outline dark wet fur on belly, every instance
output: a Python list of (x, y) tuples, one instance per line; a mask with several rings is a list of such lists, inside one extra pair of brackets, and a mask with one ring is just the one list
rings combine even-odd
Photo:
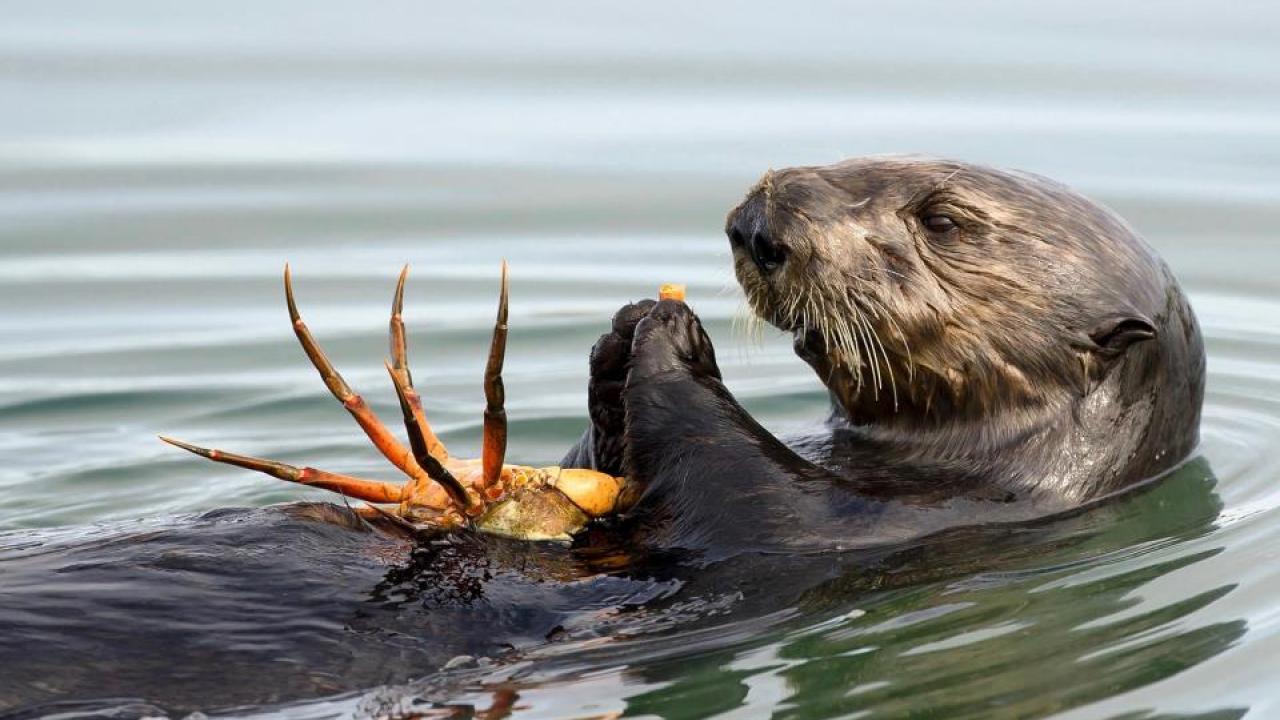
[(612, 576), (593, 570), (591, 557), (554, 544), (529, 544), (469, 535), (442, 536), (412, 542), (365, 527), (343, 507), (316, 504), (260, 509), (229, 509), (132, 529), (126, 524), (101, 529), (93, 539), (10, 535), (0, 553), (0, 663), (0, 706), (12, 708), (70, 699), (138, 698), (172, 711), (261, 704), (341, 693), (421, 676), (460, 655), (487, 657), (545, 641), (577, 617), (654, 598), (677, 587), (676, 581)]
[[(0, 616), (1, 718), (39, 717), (52, 712), (113, 710), (117, 717), (289, 704), (388, 685), (388, 690), (369, 694), (360, 707), (373, 717), (396, 713), (407, 699), (445, 701), (476, 687), (519, 688), (523, 680), (510, 667), (545, 676), (586, 667), (611, 667), (729, 646), (788, 624), (799, 613), (843, 612), (854, 600), (870, 608), (897, 589), (975, 573), (1035, 565), (1050, 551), (1069, 552), (1126, 517), (1122, 502), (1099, 505), (1081, 514), (1003, 526), (959, 528), (920, 540), (834, 553), (745, 553), (710, 563), (703, 553), (647, 551), (630, 546), (635, 527), (595, 528), (573, 546), (523, 543), (471, 536), (442, 536), (413, 543), (364, 527), (342, 507), (318, 504), (219, 510), (202, 516), (105, 526), (93, 531), (46, 531), (0, 537)], [(1113, 544), (1208, 527), (1222, 507), (1204, 467), (1185, 474), (1163, 492), (1179, 502), (1161, 502), (1160, 526), (1132, 528)], [(449, 661), (464, 654), (478, 660), (441, 672)]]

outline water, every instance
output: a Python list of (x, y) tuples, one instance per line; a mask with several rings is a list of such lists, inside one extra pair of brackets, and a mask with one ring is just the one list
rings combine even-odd
[[(499, 3), (476, 8), (300, 2), (188, 4), (132, 1), (9, 4), (0, 27), (0, 524), (0, 542), (71, 536), (225, 506), (269, 504), (317, 495), (232, 469), (201, 464), (154, 440), (157, 433), (358, 473), (387, 474), (296, 349), (283, 309), (279, 270), (291, 261), (304, 313), (342, 371), (385, 415), (395, 410), (382, 367), (386, 313), (398, 265), (413, 263), (408, 302), (412, 360), (432, 417), (452, 447), (471, 453), (479, 440), (480, 375), (502, 256), (512, 261), (512, 332), (507, 377), (513, 459), (554, 462), (584, 423), (586, 351), (614, 308), (668, 281), (685, 282), (717, 345), (728, 384), (772, 430), (794, 429), (824, 411), (823, 391), (782, 337), (753, 341), (730, 327), (739, 304), (720, 227), (725, 212), (764, 168), (907, 150), (1025, 169), (1060, 178), (1120, 211), (1165, 255), (1191, 294), (1208, 342), (1210, 377), (1200, 459), (1151, 491), (991, 553), (989, 565), (971, 570), (942, 548), (927, 549), (896, 578), (851, 577), (774, 616), (630, 644), (547, 648), (510, 670), (525, 717), (622, 713), (662, 716), (994, 716), (1145, 717), (1161, 713), (1278, 714), (1280, 496), (1275, 489), (1280, 419), (1280, 243), (1280, 13), (1272, 4), (1188, 2), (1130, 9), (1106, 2), (818, 5)], [(369, 712), (427, 693), (432, 679), (271, 709), (294, 714)], [(453, 701), (488, 707), (479, 674)]]

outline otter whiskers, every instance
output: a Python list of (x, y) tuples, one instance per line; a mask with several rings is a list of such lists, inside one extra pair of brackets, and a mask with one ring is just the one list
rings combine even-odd
[[(802, 337), (815, 330), (823, 340), (832, 363), (831, 372), (843, 368), (851, 374), (856, 394), (869, 387), (875, 399), (883, 389), (890, 393), (895, 411), (900, 407), (895, 365), (880, 331), (885, 330), (898, 340), (906, 355), (906, 371), (908, 379), (915, 375), (910, 347), (902, 328), (875, 293), (876, 285), (871, 278), (860, 276), (852, 277), (851, 289), (826, 292), (824, 286), (811, 287), (805, 291), (777, 292), (777, 287), (749, 274), (742, 278), (747, 307), (755, 314), (742, 320), (744, 326), (756, 328), (762, 320), (769, 320), (779, 326), (801, 332)], [(880, 267), (887, 275), (894, 271)]]

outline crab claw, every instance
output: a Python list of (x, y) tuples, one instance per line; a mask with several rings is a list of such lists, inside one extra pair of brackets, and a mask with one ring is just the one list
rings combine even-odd
[(505, 410), (505, 391), (502, 376), (508, 331), (508, 302), (509, 296), (508, 263), (503, 259), (499, 302), (484, 379), (484, 390), (486, 405), (483, 416), (482, 475), (482, 489), (491, 488), (498, 484), (503, 467), (507, 443), (507, 418)]
[(417, 462), (412, 451), (400, 443), (359, 394), (354, 392), (335, 368), (314, 338), (298, 311), (292, 285), (290, 267), (286, 264), (284, 272), (284, 281), (287, 306), (293, 329), (304, 351), (333, 395), (353, 417), (375, 446), (387, 460), (407, 475), (416, 485), (431, 483), (429, 475)]
[(423, 433), (427, 424), (420, 401), (414, 403), (409, 394), (413, 390), (403, 385), (407, 373), (398, 373), (389, 362), (385, 364), (393, 382), (400, 403), (405, 416), (405, 422), (416, 461), (427, 473), (430, 477), (444, 487), (450, 497), (458, 507), (470, 511), (474, 505), (464, 486), (440, 460), (429, 452), (430, 443)]
[(403, 500), (404, 488), (393, 483), (370, 480), (330, 472), (310, 467), (297, 467), (280, 462), (205, 448), (164, 436), (158, 436), (162, 441), (213, 461), (237, 466), (257, 471), (284, 480), (337, 492), (349, 497), (375, 503), (398, 503)]

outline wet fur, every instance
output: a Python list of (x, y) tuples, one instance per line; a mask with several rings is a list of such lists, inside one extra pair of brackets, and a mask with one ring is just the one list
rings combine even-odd
[[(1193, 312), (1166, 265), (1120, 218), (1060, 184), (1038, 176), (928, 158), (886, 157), (769, 172), (730, 214), (729, 225), (742, 217), (785, 241), (791, 256), (773, 278), (762, 273), (739, 247), (734, 254), (735, 272), (755, 312), (774, 325), (795, 333), (797, 350), (832, 391), (837, 422), (858, 429), (863, 436), (914, 448), (921, 459), (978, 465), (994, 485), (1045, 503), (1075, 504), (1166, 470), (1187, 456), (1196, 445), (1203, 390), (1203, 348)], [(942, 211), (961, 225), (954, 237), (940, 241), (922, 226), (921, 215)], [(1155, 337), (1124, 336), (1125, 323), (1152, 327)]]

